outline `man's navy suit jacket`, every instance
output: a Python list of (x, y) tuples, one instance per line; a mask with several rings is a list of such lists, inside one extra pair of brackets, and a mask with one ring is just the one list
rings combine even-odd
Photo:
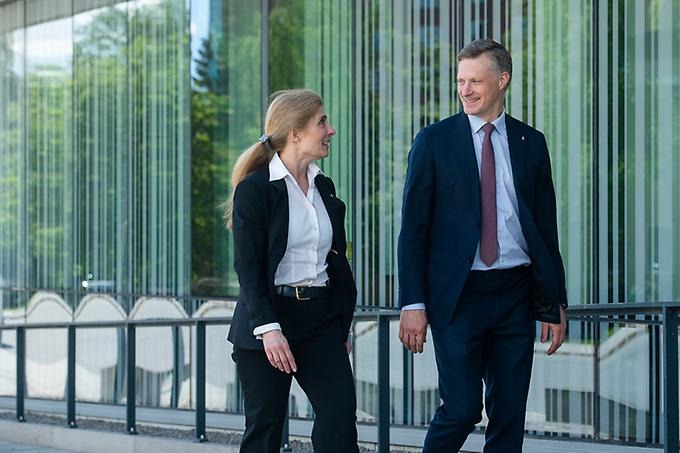
[[(481, 217), (479, 172), (468, 117), (463, 112), (423, 128), (415, 138), (409, 155), (402, 210), (402, 226), (398, 244), (399, 276), (399, 306), (417, 303), (425, 303), (430, 324), (436, 326), (446, 326), (451, 320), (465, 282), (471, 269), (480, 237)], [(506, 114), (506, 124), (514, 184), (517, 196), (519, 221), (528, 247), (533, 280), (533, 298), (531, 308), (534, 319), (552, 323), (560, 323), (559, 306), (567, 304), (564, 269), (558, 245), (555, 196), (548, 150), (544, 134)]]
[[(240, 291), (228, 338), (234, 345), (243, 349), (263, 349), (262, 341), (255, 338), (252, 333), (255, 327), (279, 321), (274, 282), (275, 273), (286, 250), (288, 237), (289, 207), (287, 187), (283, 179), (269, 181), (269, 167), (265, 166), (251, 174), (238, 184), (234, 196), (233, 221), (235, 270), (238, 276)], [(333, 230), (332, 245), (326, 260), (333, 306), (341, 320), (344, 342), (349, 332), (356, 304), (357, 292), (352, 272), (346, 256), (346, 237), (344, 225), (346, 206), (336, 195), (335, 187), (331, 179), (320, 173), (314, 178), (315, 185), (325, 205)]]

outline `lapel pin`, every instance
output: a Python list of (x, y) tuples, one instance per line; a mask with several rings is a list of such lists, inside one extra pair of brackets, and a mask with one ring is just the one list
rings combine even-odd
[(521, 140), (524, 141), (525, 141), (525, 137), (523, 136), (521, 136)]

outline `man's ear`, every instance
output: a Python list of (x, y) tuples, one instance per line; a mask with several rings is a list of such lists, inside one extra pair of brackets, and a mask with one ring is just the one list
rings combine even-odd
[(501, 72), (499, 80), (499, 89), (504, 90), (506, 90), (508, 86), (510, 79), (510, 74), (507, 72)]

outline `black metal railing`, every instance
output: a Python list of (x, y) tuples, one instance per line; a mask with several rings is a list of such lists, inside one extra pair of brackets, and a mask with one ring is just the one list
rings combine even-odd
[[(231, 317), (213, 317), (207, 318), (126, 320), (114, 321), (28, 323), (0, 326), (0, 330), (14, 330), (16, 334), (16, 417), (18, 421), (25, 421), (26, 375), (26, 331), (36, 329), (67, 329), (66, 415), (68, 427), (77, 428), (76, 410), (76, 336), (82, 329), (105, 328), (125, 328), (127, 335), (126, 348), (126, 429), (129, 434), (136, 434), (136, 334), (137, 328), (150, 327), (174, 327), (188, 326), (196, 328), (196, 356), (195, 439), (199, 442), (206, 440), (206, 325), (225, 325), (230, 323)], [(568, 320), (596, 323), (650, 324), (660, 326), (663, 338), (662, 367), (664, 420), (663, 424), (664, 452), (678, 452), (679, 435), (678, 424), (678, 316), (680, 312), (680, 302), (612, 304), (572, 306), (568, 312)], [(355, 318), (357, 322), (375, 322), (377, 326), (377, 369), (378, 399), (376, 420), (378, 449), (380, 453), (389, 451), (391, 406), (390, 399), (390, 322), (398, 320), (398, 311), (391, 309), (362, 308), (357, 310)], [(407, 424), (413, 419), (413, 361), (410, 353), (404, 351), (404, 419)]]
[(196, 327), (196, 364), (195, 435), (197, 441), (204, 441), (206, 437), (206, 418), (205, 391), (206, 363), (205, 357), (206, 345), (206, 325), (224, 325), (231, 321), (230, 316), (198, 319), (159, 319), (112, 321), (35, 323), (0, 326), (1, 330), (16, 330), (16, 417), (18, 421), (25, 421), (25, 416), (26, 348), (26, 330), (67, 328), (67, 360), (66, 393), (67, 423), (69, 427), (76, 428), (76, 335), (78, 330), (97, 328), (125, 328), (127, 333), (126, 352), (126, 379), (127, 383), (126, 406), (126, 431), (130, 434), (137, 434), (136, 421), (136, 329), (142, 327), (168, 327), (191, 326)]
[[(680, 444), (679, 413), (678, 334), (680, 307), (680, 302), (657, 302), (655, 303), (620, 303), (589, 305), (579, 305), (570, 307), (568, 311), (568, 320), (573, 321), (584, 321), (594, 323), (607, 323), (612, 324), (619, 323), (652, 325), (661, 326), (663, 343), (661, 362), (664, 418), (663, 416), (664, 453), (678, 453)], [(599, 362), (596, 352), (595, 363), (597, 368)], [(598, 416), (594, 420), (599, 423)], [(594, 430), (598, 434), (599, 428)]]

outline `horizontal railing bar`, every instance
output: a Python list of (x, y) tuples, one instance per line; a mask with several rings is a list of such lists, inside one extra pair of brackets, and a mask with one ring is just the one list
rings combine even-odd
[[(680, 309), (680, 302), (660, 302), (656, 303), (616, 304), (573, 306), (568, 309), (567, 316), (569, 321), (622, 323), (650, 325), (660, 325), (662, 320), (625, 318), (625, 316), (640, 315), (661, 315), (663, 308)], [(8, 324), (0, 325), (0, 330), (10, 330), (20, 326), (29, 329), (44, 329), (67, 328), (73, 326), (77, 328), (124, 328), (128, 326), (149, 327), (182, 326), (194, 326), (200, 321), (207, 325), (230, 324), (233, 317), (212, 317), (208, 318), (163, 318), (136, 320), (94, 321), (82, 322), (78, 321), (26, 323)], [(393, 320), (399, 319), (399, 311), (393, 308), (359, 307), (355, 313), (355, 319), (361, 321), (377, 320), (381, 318), (389, 318)]]
[(196, 325), (199, 321), (208, 324), (230, 324), (232, 317), (215, 317), (213, 318), (188, 318), (184, 319), (166, 318), (135, 320), (95, 321), (81, 322), (77, 321), (61, 322), (50, 322), (11, 324), (0, 325), (0, 330), (9, 330), (18, 327), (24, 327), (28, 329), (44, 329), (65, 328), (73, 326), (80, 328), (125, 328), (129, 326), (144, 327), (188, 326)]
[[(0, 291), (17, 292), (67, 294), (96, 295), (114, 297), (150, 298), (173, 299), (187, 301), (213, 301), (236, 302), (237, 297), (191, 295), (167, 294), (157, 294), (126, 292), (96, 291), (85, 289), (51, 289), (0, 285)], [(661, 313), (662, 307), (680, 308), (680, 301), (661, 301), (657, 302), (631, 302), (571, 304), (567, 312), (577, 314), (583, 311), (616, 311), (618, 315), (621, 310), (628, 311)], [(358, 306), (356, 310), (384, 310), (398, 313), (398, 309), (390, 307)]]
[(578, 315), (594, 313), (603, 314), (661, 314), (663, 308), (680, 308), (680, 301), (663, 301), (660, 302), (617, 303), (576, 305), (569, 306), (567, 313), (574, 315)]
[(364, 319), (362, 318), (374, 319), (376, 320), (380, 317), (384, 317), (389, 318), (398, 319), (400, 315), (400, 311), (397, 309), (381, 307), (377, 308), (359, 308), (355, 311), (354, 316), (355, 320), (357, 318)]
[(206, 301), (215, 301), (236, 302), (237, 297), (215, 296), (187, 295), (171, 294), (164, 294), (160, 293), (156, 294), (127, 292), (100, 291), (84, 289), (53, 289), (7, 286), (0, 286), (0, 291), (4, 291), (20, 293), (36, 293), (40, 292), (45, 293), (58, 294), (94, 295), (114, 297), (123, 297), (139, 299), (142, 298), (157, 298), (166, 299)]
[(568, 321), (573, 322), (601, 323), (622, 324), (633, 324), (657, 326), (662, 325), (664, 320), (660, 319), (633, 319), (619, 318), (611, 316), (594, 316), (568, 316)]

